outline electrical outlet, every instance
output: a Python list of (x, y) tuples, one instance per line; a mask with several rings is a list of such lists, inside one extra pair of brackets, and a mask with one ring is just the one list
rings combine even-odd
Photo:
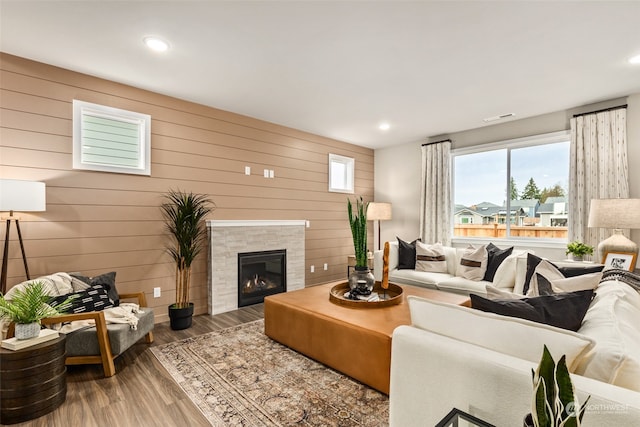
[(274, 178), (275, 177), (275, 173), (274, 170), (269, 170), (269, 176), (270, 178)]
[(251, 175), (251, 167), (249, 166), (245, 166), (245, 175)]
[(324, 263), (324, 270), (328, 270), (328, 264), (326, 263)]
[(161, 288), (159, 287), (154, 287), (153, 292), (153, 296), (154, 298), (158, 298), (161, 297)]
[(312, 265), (310, 267), (310, 272), (313, 273), (315, 272), (315, 267), (316, 266)]
[(269, 178), (269, 171), (268, 169), (264, 169), (263, 172), (263, 174), (265, 178)]
[(309, 220), (306, 220), (306, 228), (310, 228), (311, 223), (310, 222)]

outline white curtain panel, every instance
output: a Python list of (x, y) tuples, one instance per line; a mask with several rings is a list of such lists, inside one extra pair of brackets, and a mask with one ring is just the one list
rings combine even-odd
[[(616, 198), (629, 198), (629, 189), (626, 127), (626, 107), (617, 109), (579, 116), (571, 119), (570, 177), (569, 182), (570, 189), (569, 230), (569, 241), (579, 240), (594, 247), (612, 234), (610, 230), (587, 227), (591, 199)], [(628, 229), (625, 234), (629, 237)]]
[(422, 175), (421, 190), (420, 235), (423, 242), (429, 244), (440, 242), (444, 245), (450, 245), (451, 223), (451, 188), (450, 161), (451, 141), (446, 141), (422, 145)]

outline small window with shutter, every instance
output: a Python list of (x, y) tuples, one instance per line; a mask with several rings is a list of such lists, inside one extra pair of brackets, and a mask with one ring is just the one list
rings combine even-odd
[(73, 168), (109, 172), (146, 175), (150, 175), (150, 131), (151, 117), (148, 115), (86, 102), (73, 100)]

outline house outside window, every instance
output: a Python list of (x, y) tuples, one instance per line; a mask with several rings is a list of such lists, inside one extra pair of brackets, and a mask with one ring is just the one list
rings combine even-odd
[(570, 132), (559, 132), (453, 150), (452, 154), (453, 224), (452, 237), (491, 239), (532, 240), (555, 242), (563, 242), (567, 240), (569, 162)]

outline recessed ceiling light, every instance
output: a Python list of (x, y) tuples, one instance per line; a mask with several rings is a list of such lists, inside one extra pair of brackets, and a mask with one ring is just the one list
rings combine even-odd
[(632, 57), (627, 61), (631, 64), (635, 64), (633, 65), (640, 64), (640, 55), (637, 55)]
[(157, 52), (163, 52), (168, 50), (169, 46), (169, 44), (165, 41), (156, 37), (145, 37), (144, 40), (145, 45), (151, 49)]
[(378, 128), (383, 131), (386, 131), (390, 129), (390, 124), (386, 122), (383, 122), (379, 124)]

